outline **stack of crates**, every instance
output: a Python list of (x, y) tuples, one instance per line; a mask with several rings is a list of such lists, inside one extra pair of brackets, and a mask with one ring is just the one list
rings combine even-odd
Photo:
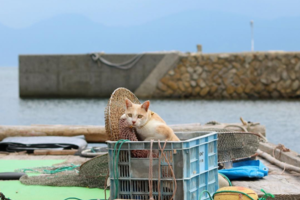
[[(173, 169), (177, 184), (177, 189), (175, 195), (174, 200), (198, 200), (202, 191), (206, 190), (213, 194), (218, 188), (218, 167), (217, 144), (217, 132), (190, 132), (188, 133), (177, 133), (177, 136), (182, 140), (178, 142), (167, 142), (164, 152)], [(150, 141), (126, 142), (121, 146), (118, 163), (118, 179), (114, 173), (113, 167), (114, 159), (113, 161), (114, 149), (116, 141), (108, 141), (110, 179), (110, 188), (111, 200), (116, 198), (123, 199), (149, 199), (149, 158), (134, 158), (131, 154), (131, 150), (150, 150)], [(161, 158), (160, 171), (158, 175), (158, 158), (153, 158), (153, 195), (154, 199), (158, 199), (158, 190), (160, 190), (161, 200), (169, 200), (173, 193), (174, 189), (174, 181), (171, 172), (165, 159)], [(154, 153), (160, 152), (157, 141), (155, 141), (152, 148)], [(157, 188), (158, 180), (158, 176), (160, 176), (160, 188)], [(201, 200), (209, 199), (205, 193)], [(161, 141), (162, 148), (165, 141)], [(116, 189), (116, 182), (118, 187)]]

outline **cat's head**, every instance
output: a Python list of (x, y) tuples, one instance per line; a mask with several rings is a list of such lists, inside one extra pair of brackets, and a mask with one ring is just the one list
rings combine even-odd
[(150, 101), (146, 101), (142, 104), (135, 104), (133, 103), (128, 99), (126, 97), (125, 102), (126, 107), (125, 110), (126, 119), (128, 123), (128, 124), (138, 128), (139, 127), (144, 126), (142, 125), (146, 124), (149, 119), (150, 115), (149, 116), (150, 110), (149, 111)]

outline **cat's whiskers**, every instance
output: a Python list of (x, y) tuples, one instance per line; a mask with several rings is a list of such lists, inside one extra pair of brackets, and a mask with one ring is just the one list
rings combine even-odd
[(136, 104), (132, 103), (129, 99), (125, 99), (126, 109), (124, 117), (126, 117), (126, 118), (128, 122), (132, 127), (136, 129), (138, 135), (140, 140), (145, 140), (147, 141), (152, 139), (156, 140), (160, 139), (161, 140), (176, 141), (180, 141), (178, 137), (174, 134), (174, 132), (165, 122), (159, 115), (149, 110), (150, 102), (151, 101), (147, 101), (142, 104)]

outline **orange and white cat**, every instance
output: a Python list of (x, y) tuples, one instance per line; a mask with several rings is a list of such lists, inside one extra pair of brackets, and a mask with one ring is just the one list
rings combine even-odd
[(126, 119), (127, 123), (135, 128), (138, 134), (137, 136), (140, 140), (145, 141), (156, 140), (160, 140), (165, 141), (163, 140), (172, 141), (180, 141), (178, 137), (175, 135), (173, 131), (165, 122), (159, 115), (151, 111), (150, 111), (149, 107), (150, 105), (150, 101), (145, 101), (142, 105), (133, 103), (128, 99), (126, 97), (125, 101), (126, 105), (125, 115), (124, 113), (121, 117), (122, 119)]

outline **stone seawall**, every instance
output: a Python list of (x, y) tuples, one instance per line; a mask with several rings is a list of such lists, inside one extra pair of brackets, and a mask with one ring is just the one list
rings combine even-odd
[(256, 52), (254, 53), (218, 54), (189, 54), (181, 55), (177, 65), (166, 73), (157, 84), (154, 93), (148, 96), (159, 98), (163, 97), (170, 98), (192, 98), (215, 99), (277, 99), (300, 98), (300, 52)]

